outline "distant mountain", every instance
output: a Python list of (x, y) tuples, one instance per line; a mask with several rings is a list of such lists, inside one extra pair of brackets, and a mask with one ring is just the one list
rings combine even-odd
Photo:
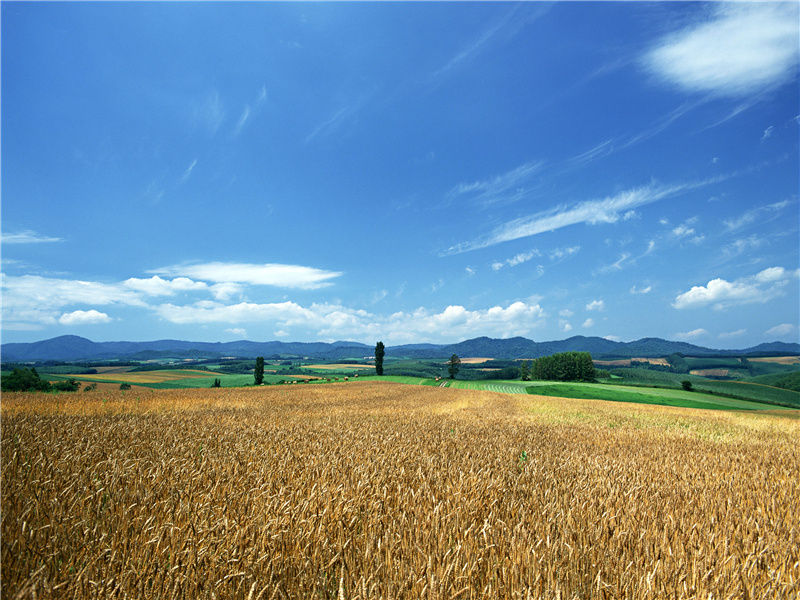
[[(2, 345), (2, 361), (7, 362), (44, 360), (65, 361), (123, 359), (143, 360), (165, 358), (207, 358), (230, 357), (253, 358), (259, 356), (303, 356), (331, 360), (372, 356), (373, 347), (359, 342), (339, 341), (333, 343), (315, 342), (282, 342), (278, 341), (256, 342), (244, 340), (229, 342), (193, 342), (178, 340), (160, 340), (145, 342), (95, 342), (78, 336), (66, 335), (31, 343), (7, 343)], [(386, 347), (386, 356), (416, 358), (441, 358), (456, 354), (462, 357), (481, 357), (502, 359), (533, 358), (566, 351), (588, 351), (596, 358), (609, 357), (619, 358), (660, 357), (675, 353), (696, 356), (721, 355), (800, 354), (800, 344), (780, 342), (764, 343), (754, 347), (736, 350), (709, 349), (684, 342), (678, 342), (655, 338), (644, 338), (630, 342), (617, 342), (598, 337), (573, 336), (564, 340), (538, 342), (522, 337), (499, 339), (480, 337), (453, 344), (411, 344)]]

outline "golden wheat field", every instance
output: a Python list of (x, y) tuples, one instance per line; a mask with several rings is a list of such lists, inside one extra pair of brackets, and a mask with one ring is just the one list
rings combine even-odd
[(796, 598), (800, 593), (800, 423), (797, 412), (749, 414), (541, 397), (385, 383), (363, 382), (320, 386), (268, 386), (259, 388), (108, 392), (87, 395), (5, 394), (2, 399), (2, 590), (4, 598), (348, 598), (460, 599), (477, 598)]

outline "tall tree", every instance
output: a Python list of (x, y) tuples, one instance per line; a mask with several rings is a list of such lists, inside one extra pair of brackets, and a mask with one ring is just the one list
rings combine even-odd
[(254, 374), (255, 385), (260, 385), (263, 383), (264, 371), (264, 357), (257, 357), (256, 362)]
[(526, 381), (530, 380), (530, 368), (528, 362), (523, 360), (520, 366), (520, 374), (522, 381)]
[(378, 341), (375, 348), (375, 367), (377, 375), (383, 375), (383, 362), (385, 353), (385, 349), (384, 345), (382, 341)]
[(451, 379), (454, 379), (459, 370), (461, 362), (460, 358), (455, 354), (453, 354), (449, 361), (448, 371)]

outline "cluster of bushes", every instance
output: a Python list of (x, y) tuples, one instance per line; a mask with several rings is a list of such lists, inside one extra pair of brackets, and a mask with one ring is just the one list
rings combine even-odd
[(5, 392), (8, 391), (64, 391), (73, 392), (78, 390), (80, 386), (79, 382), (73, 379), (51, 383), (41, 378), (35, 368), (15, 368), (10, 375), (2, 377), (0, 384), (0, 389)]
[(595, 381), (596, 373), (591, 356), (588, 352), (563, 352), (533, 360), (530, 369), (530, 375), (533, 380), (579, 381)]

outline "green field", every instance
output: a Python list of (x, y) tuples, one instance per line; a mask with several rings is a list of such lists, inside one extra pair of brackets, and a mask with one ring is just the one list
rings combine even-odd
[(743, 399), (774, 404), (796, 408), (800, 408), (800, 392), (766, 385), (755, 385), (749, 382), (712, 380), (698, 376), (666, 372), (640, 368), (620, 368), (609, 371), (622, 379), (614, 379), (614, 385), (644, 386), (657, 386), (673, 388), (680, 388), (682, 380), (689, 380), (696, 390), (719, 394), (736, 396)]
[(547, 396), (592, 399), (696, 408), (723, 410), (774, 410), (775, 406), (763, 403), (722, 397), (700, 392), (644, 387), (634, 389), (624, 386), (601, 384), (567, 382), (563, 383), (549, 382), (534, 382), (526, 388), (528, 393)]

